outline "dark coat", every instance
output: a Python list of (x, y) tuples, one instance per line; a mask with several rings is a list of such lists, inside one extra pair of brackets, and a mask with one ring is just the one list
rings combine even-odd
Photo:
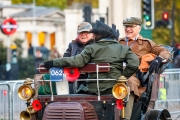
[[(63, 55), (63, 57), (69, 57), (74, 56), (81, 53), (84, 49), (86, 45), (92, 44), (93, 42), (93, 40), (88, 41), (86, 44), (82, 44), (79, 40), (78, 42), (78, 39), (74, 40), (72, 40), (71, 44), (70, 42), (66, 51)], [(72, 82), (69, 82), (69, 90), (70, 94), (72, 94), (76, 91), (74, 91), (74, 86)], [(81, 74), (79, 77), (79, 79), (87, 79), (88, 75), (87, 77), (87, 74)], [(85, 84), (85, 82), (83, 81), (81, 81), (77, 83), (77, 87), (79, 87), (80, 84)]]
[(180, 68), (180, 55), (176, 55), (176, 56), (174, 60), (174, 67), (176, 68)]
[(71, 43), (70, 42), (66, 51), (63, 55), (63, 57), (69, 57), (74, 56), (80, 53), (84, 50), (85, 46), (93, 43), (93, 41), (91, 40), (86, 43), (87, 44), (82, 44), (81, 42), (77, 40), (73, 40)]

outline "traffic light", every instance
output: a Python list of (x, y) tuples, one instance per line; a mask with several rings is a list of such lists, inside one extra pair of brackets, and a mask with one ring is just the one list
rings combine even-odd
[(144, 29), (153, 29), (154, 27), (154, 0), (143, 0), (143, 17), (144, 25)]
[(161, 27), (159, 26), (167, 27), (169, 24), (169, 16), (168, 12), (163, 12), (162, 15), (162, 19), (157, 21), (156, 22), (156, 27)]
[(168, 20), (169, 18), (169, 14), (167, 12), (163, 12), (162, 17), (163, 20)]
[(84, 22), (88, 22), (91, 23), (91, 18), (92, 10), (90, 5), (85, 5), (83, 8), (83, 14)]
[(13, 63), (17, 63), (17, 46), (16, 45), (12, 45), (10, 46), (11, 50), (11, 62)]
[(164, 24), (165, 27), (166, 25), (166, 28), (169, 24), (169, 16), (168, 12), (163, 12), (162, 16), (162, 20)]

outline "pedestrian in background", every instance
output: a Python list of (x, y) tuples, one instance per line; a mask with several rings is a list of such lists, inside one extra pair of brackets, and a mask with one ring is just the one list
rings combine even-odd
[(49, 60), (54, 60), (54, 59), (62, 57), (58, 51), (56, 47), (57, 46), (53, 46), (52, 50), (50, 52)]
[(174, 68), (180, 68), (180, 43), (177, 43), (175, 48), (174, 51), (175, 51), (174, 54), (174, 63), (173, 61), (174, 65)]
[(177, 55), (174, 60), (174, 67), (176, 68), (180, 68), (180, 55)]
[(43, 55), (41, 51), (39, 50), (41, 49), (36, 49), (35, 54), (35, 66), (36, 74), (40, 73), (39, 72), (36, 68), (38, 68), (41, 63), (43, 63)]
[(174, 49), (174, 60), (176, 56), (179, 55), (180, 55), (180, 43), (177, 43)]

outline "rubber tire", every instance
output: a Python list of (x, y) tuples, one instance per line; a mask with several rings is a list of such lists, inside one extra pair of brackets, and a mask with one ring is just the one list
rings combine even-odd
[(157, 110), (153, 109), (148, 111), (147, 111), (145, 115), (144, 120), (172, 120), (171, 116), (168, 110), (164, 109)]

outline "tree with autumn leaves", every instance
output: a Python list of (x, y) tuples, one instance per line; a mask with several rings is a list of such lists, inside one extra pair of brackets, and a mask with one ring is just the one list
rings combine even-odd
[[(68, 7), (69, 6), (70, 6), (74, 3), (76, 3), (87, 4), (87, 3), (92, 5), (93, 8), (97, 8), (98, 6), (98, 0), (46, 0), (48, 1), (40, 0), (34, 0), (37, 6), (41, 6), (52, 7), (57, 7), (61, 9), (62, 10)], [(21, 4), (19, 3), (28, 4), (32, 4), (33, 2), (33, 0), (12, 0), (12, 4)]]
[[(180, 9), (180, 0), (167, 0), (169, 1), (161, 0), (154, 0), (155, 16), (155, 22), (159, 20), (163, 19), (162, 16), (164, 12), (167, 12), (168, 14), (169, 25), (165, 27), (161, 26), (157, 27), (154, 28), (152, 34), (153, 32), (153, 39), (156, 43), (161, 44), (168, 45), (172, 45), (173, 38), (174, 40), (174, 46), (176, 43), (180, 43), (180, 17), (179, 13)], [(171, 26), (173, 21), (172, 20), (173, 16), (174, 18), (174, 30), (172, 30)], [(174, 3), (174, 16), (173, 15), (173, 1)]]

